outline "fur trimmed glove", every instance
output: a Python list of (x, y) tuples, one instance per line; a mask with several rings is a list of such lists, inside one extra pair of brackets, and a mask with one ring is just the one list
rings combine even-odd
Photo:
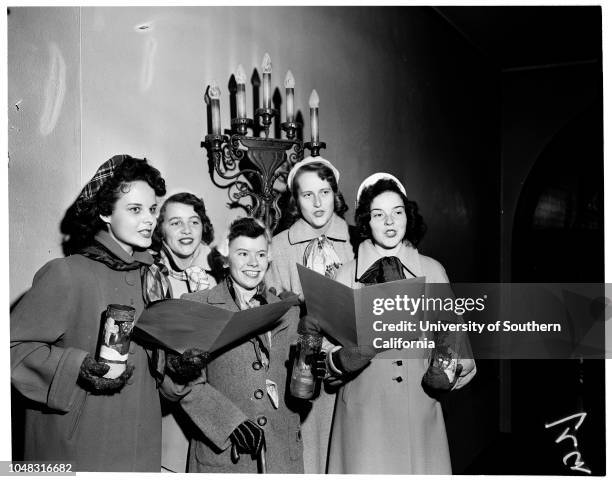
[(368, 345), (362, 346), (344, 347), (336, 351), (331, 354), (332, 361), (336, 368), (344, 374), (351, 374), (359, 371), (365, 368), (376, 355), (376, 352), (372, 346)]
[(110, 395), (119, 392), (124, 386), (133, 373), (134, 366), (128, 364), (126, 369), (119, 377), (112, 379), (103, 377), (110, 369), (109, 365), (105, 363), (96, 361), (92, 356), (88, 354), (83, 361), (81, 365), (78, 380), (79, 385), (89, 392), (95, 395)]
[(208, 358), (208, 352), (195, 348), (188, 348), (183, 354), (179, 355), (172, 353), (167, 353), (166, 362), (166, 371), (170, 378), (176, 382), (182, 384), (186, 384), (196, 379), (200, 376), (202, 370), (206, 365)]

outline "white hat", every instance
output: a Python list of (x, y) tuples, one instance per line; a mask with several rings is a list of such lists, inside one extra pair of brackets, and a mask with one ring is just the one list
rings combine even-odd
[(388, 173), (379, 172), (371, 175), (366, 178), (360, 185), (357, 192), (356, 204), (358, 203), (362, 192), (364, 189), (373, 185), (378, 181), (382, 179), (388, 179), (393, 181), (404, 195), (407, 196), (405, 188), (399, 180), (394, 176)]
[(339, 171), (335, 168), (331, 162), (319, 156), (316, 157), (308, 156), (301, 161), (295, 164), (289, 172), (287, 178), (287, 186), (290, 191), (293, 183), (293, 180), (298, 170), (308, 164), (320, 163), (330, 168), (338, 184), (339, 180)]

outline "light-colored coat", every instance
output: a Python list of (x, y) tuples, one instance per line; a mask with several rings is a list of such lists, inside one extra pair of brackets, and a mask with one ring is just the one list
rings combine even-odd
[[(266, 282), (269, 287), (273, 287), (280, 291), (287, 290), (295, 293), (302, 297), (302, 289), (297, 269), (297, 264), (304, 265), (303, 258), (308, 243), (319, 236), (308, 223), (300, 218), (288, 229), (276, 235), (273, 239), (271, 248), (272, 258), (271, 266), (267, 273)], [(302, 433), (304, 445), (304, 473), (325, 473), (328, 453), (328, 446), (336, 394), (336, 392), (326, 391), (324, 386), (319, 396), (311, 406), (311, 410), (304, 417), (302, 424)], [(331, 242), (341, 262), (345, 263), (355, 258), (349, 239), (348, 224), (341, 218), (334, 213), (330, 225), (325, 235)], [(324, 348), (330, 348), (332, 344), (324, 343)]]
[[(11, 379), (16, 389), (33, 403), (27, 407), (25, 417), (25, 460), (74, 462), (72, 471), (160, 471), (161, 417), (159, 396), (155, 381), (149, 371), (147, 354), (143, 348), (132, 340), (127, 363), (136, 366), (132, 377), (119, 393), (102, 396), (92, 395), (78, 386), (77, 381), (82, 361), (88, 353), (95, 355), (102, 314), (110, 303), (130, 305), (136, 309), (137, 319), (144, 307), (139, 270), (116, 271), (99, 262), (77, 254), (66, 258), (51, 260), (36, 273), (32, 287), (11, 313)], [(152, 258), (147, 252), (136, 252), (131, 257), (104, 231), (95, 237), (117, 257), (128, 263), (138, 260), (151, 264)]]
[[(451, 474), (450, 458), (443, 414), (439, 402), (425, 394), (421, 384), (422, 377), (426, 371), (428, 353), (423, 349), (423, 357), (419, 359), (390, 359), (379, 354), (364, 370), (340, 389), (337, 399), (330, 446), (329, 473), (344, 474), (351, 473), (374, 474)], [(448, 279), (442, 265), (433, 259), (419, 254), (414, 247), (403, 245), (397, 256), (405, 267), (417, 276), (426, 276), (426, 283), (447, 283)], [(369, 239), (360, 244), (357, 259), (345, 264), (338, 272), (336, 280), (353, 288), (364, 286), (356, 280), (381, 256)], [(475, 368), (469, 373), (463, 373), (457, 388), (470, 380), (475, 375)], [(408, 279), (413, 277), (405, 268), (404, 273)]]
[[(287, 406), (286, 384), (291, 367), (289, 358), (290, 344), (297, 339), (298, 308), (293, 306), (281, 319), (280, 323), (271, 330), (271, 346), (265, 333), (257, 337), (269, 352), (269, 368), (258, 367), (259, 361), (255, 338), (247, 341), (219, 355), (207, 365), (205, 376), (198, 383), (194, 383), (191, 392), (180, 402), (183, 408), (201, 430), (205, 437), (200, 439), (192, 439), (189, 452), (189, 472), (257, 473), (257, 463), (248, 455), (242, 455), (235, 465), (230, 458), (230, 435), (238, 425), (248, 419), (258, 423), (265, 417), (265, 423), (260, 425), (265, 433), (267, 469), (270, 473), (303, 473), (302, 445), (298, 415)], [(183, 295), (182, 299), (211, 304), (231, 311), (240, 311), (229, 291), (226, 283), (222, 282), (212, 289)], [(278, 384), (279, 406), (275, 409), (266, 391), (266, 378)], [(280, 299), (268, 292), (265, 296), (270, 304)], [(264, 393), (260, 399), (255, 396), (257, 389)]]

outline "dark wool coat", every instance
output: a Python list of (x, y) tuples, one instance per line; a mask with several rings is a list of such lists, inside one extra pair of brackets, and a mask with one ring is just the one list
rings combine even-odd
[[(77, 385), (80, 366), (87, 353), (95, 355), (102, 314), (110, 303), (134, 306), (137, 319), (144, 307), (139, 270), (115, 271), (99, 262), (77, 254), (66, 258), (51, 260), (36, 273), (31, 290), (22, 298), (11, 314), (11, 376), (14, 387), (32, 402), (25, 412), (25, 460), (74, 462), (73, 471), (160, 471), (161, 429), (160, 401), (155, 381), (149, 372), (147, 352), (132, 340), (128, 362), (136, 367), (127, 385), (118, 393), (108, 396), (91, 395)], [(127, 263), (139, 260), (150, 264), (153, 260), (147, 252), (135, 252), (132, 258), (104, 231), (95, 237), (116, 256)]]
[[(230, 433), (247, 418), (259, 424), (265, 432), (267, 469), (271, 473), (303, 473), (302, 446), (298, 414), (287, 407), (286, 383), (291, 366), (289, 358), (290, 346), (297, 338), (298, 307), (292, 307), (271, 331), (271, 347), (265, 333), (225, 352), (211, 361), (206, 368), (207, 383), (194, 384), (193, 391), (180, 402), (184, 409), (203, 432), (204, 438), (191, 440), (189, 456), (189, 472), (257, 473), (257, 462), (248, 455), (242, 455), (235, 465), (230, 458)], [(222, 283), (209, 290), (183, 295), (182, 299), (203, 302), (233, 311), (240, 311), (231, 296), (226, 283)], [(266, 390), (266, 379), (277, 383), (279, 406), (275, 409)], [(270, 363), (267, 370), (261, 366), (261, 360), (258, 355), (259, 340), (269, 352)], [(267, 291), (266, 298), (270, 304), (280, 299)]]

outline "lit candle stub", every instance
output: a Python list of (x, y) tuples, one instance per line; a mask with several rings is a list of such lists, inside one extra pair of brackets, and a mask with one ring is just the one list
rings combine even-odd
[(271, 108), (271, 78), (272, 66), (271, 59), (268, 53), (266, 53), (263, 58), (262, 64), (263, 80), (263, 106), (266, 110)]
[(221, 92), (217, 85), (214, 81), (210, 84), (208, 93), (211, 103), (211, 109), (212, 131), (212, 135), (221, 135), (220, 107), (220, 103), (219, 101)]
[(319, 141), (319, 134), (318, 115), (319, 101), (319, 97), (315, 89), (311, 94), (309, 99), (310, 113), (311, 137), (311, 142), (316, 145)]
[(235, 77), (237, 85), (236, 99), (237, 115), (238, 118), (246, 118), (246, 92), (245, 94), (246, 75), (243, 67), (240, 63), (237, 68)]
[(294, 96), (295, 80), (291, 71), (289, 70), (286, 75), (285, 79), (286, 97), (286, 122), (294, 122)]

